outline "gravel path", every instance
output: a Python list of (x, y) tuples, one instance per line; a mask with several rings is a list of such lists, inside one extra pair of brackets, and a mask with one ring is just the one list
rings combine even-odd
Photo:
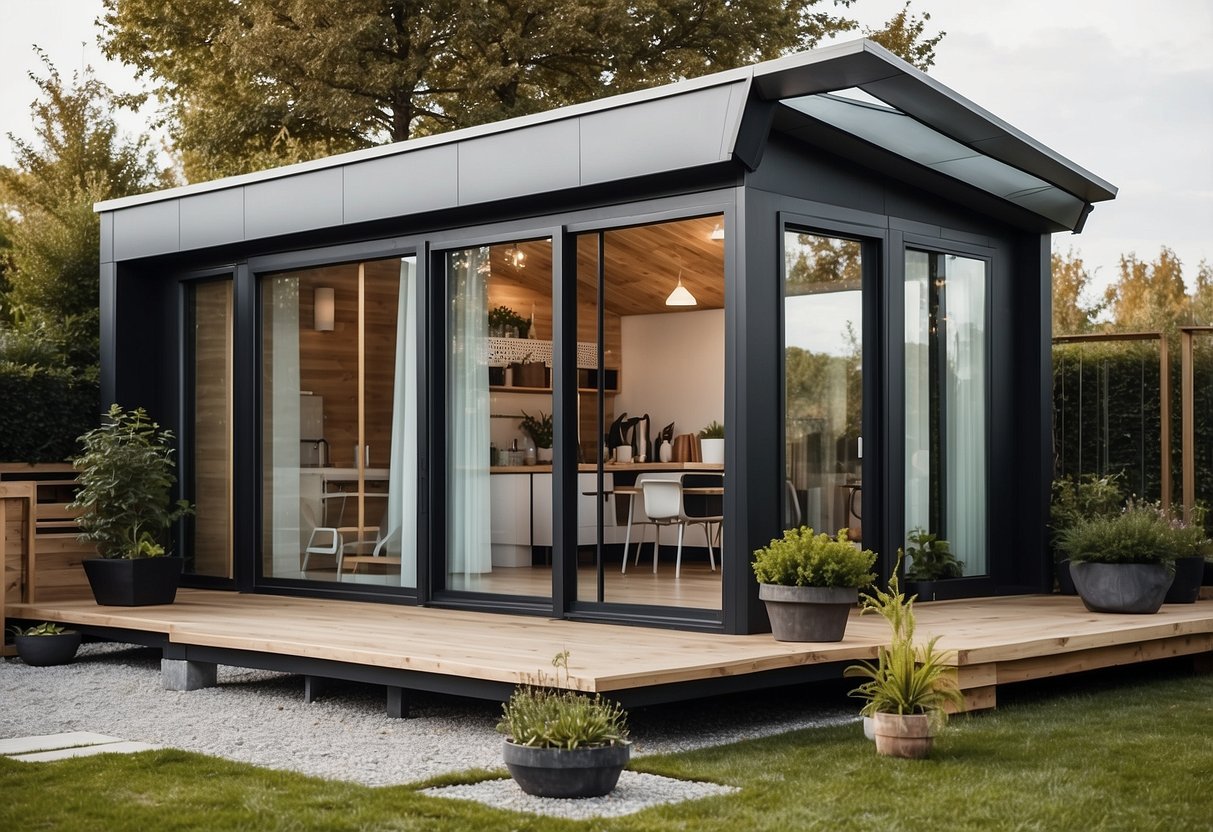
[[(383, 687), (333, 681), (320, 701), (304, 704), (302, 676), (220, 666), (218, 687), (189, 692), (165, 691), (161, 686), (158, 651), (132, 645), (85, 644), (73, 665), (34, 669), (15, 659), (0, 662), (0, 738), (85, 731), (193, 751), (262, 766), (376, 786), (402, 784), (472, 768), (501, 769), (500, 738), (494, 728), (500, 712), (500, 704), (449, 696), (418, 694), (411, 700), (411, 718), (402, 720), (385, 716)], [(798, 728), (853, 721), (855, 709), (829, 700), (824, 706), (795, 691), (790, 694), (759, 693), (635, 710), (629, 715), (635, 755), (680, 751), (784, 732)], [(641, 795), (646, 787), (632, 784), (631, 790)], [(492, 795), (485, 802), (506, 805)]]

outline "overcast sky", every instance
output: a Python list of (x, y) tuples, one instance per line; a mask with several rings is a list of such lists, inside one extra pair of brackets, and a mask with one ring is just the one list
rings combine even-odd
[[(1144, 259), (1153, 259), (1162, 245), (1171, 246), (1181, 259), (1190, 282), (1202, 257), (1213, 264), (1213, 0), (914, 0), (914, 9), (932, 13), (931, 29), (947, 31), (931, 73), (936, 79), (1119, 188), (1117, 200), (1097, 206), (1082, 235), (1055, 234), (1054, 247), (1078, 249), (1103, 283), (1115, 279), (1119, 254), (1134, 251)], [(12, 163), (12, 151), (5, 133), (29, 138), (28, 104), (37, 94), (26, 73), (39, 67), (32, 44), (45, 48), (64, 77), (88, 62), (108, 84), (124, 92), (138, 88), (129, 69), (105, 62), (97, 48), (94, 21), (101, 11), (101, 0), (0, 0), (0, 164)], [(847, 14), (875, 27), (899, 9), (903, 0), (857, 0)], [(145, 129), (146, 118), (122, 121), (130, 131)]]

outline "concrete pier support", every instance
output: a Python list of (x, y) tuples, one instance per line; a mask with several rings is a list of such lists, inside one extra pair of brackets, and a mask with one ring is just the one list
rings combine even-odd
[(217, 663), (170, 659), (162, 659), (161, 666), (163, 688), (167, 690), (188, 691), (215, 686), (217, 682)]

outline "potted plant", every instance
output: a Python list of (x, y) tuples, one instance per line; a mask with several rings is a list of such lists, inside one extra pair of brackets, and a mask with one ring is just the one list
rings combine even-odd
[(938, 593), (937, 581), (963, 577), (963, 566), (951, 551), (949, 542), (923, 529), (913, 529), (907, 537), (908, 544), (904, 550), (909, 562), (906, 568), (907, 591), (924, 601), (936, 600)]
[(488, 323), (490, 336), (520, 337), (525, 338), (529, 329), (530, 322), (512, 309), (502, 304), (488, 311)]
[(1050, 540), (1052, 548), (1059, 592), (1065, 595), (1076, 595), (1077, 591), (1070, 573), (1068, 558), (1064, 557), (1060, 547), (1060, 535), (1084, 517), (1103, 516), (1115, 516), (1123, 510), (1125, 496), (1123, 492), (1120, 473), (1099, 476), (1090, 474), (1075, 478), (1068, 475), (1053, 481), (1050, 508)]
[(1178, 517), (1170, 517), (1166, 534), (1169, 541), (1169, 546), (1175, 557), (1173, 581), (1164, 598), (1164, 603), (1194, 603), (1198, 599), (1204, 574), (1205, 554), (1211, 543), (1204, 531), (1206, 510), (1203, 506), (1198, 505), (1193, 508), (1188, 522)]
[(699, 432), (701, 461), (705, 463), (724, 464), (724, 426), (713, 420)]
[(171, 432), (151, 420), (142, 408), (126, 412), (115, 403), (104, 417), (102, 425), (79, 437), (84, 452), (72, 462), (79, 472), (80, 489), (70, 507), (82, 510), (77, 519), (81, 532), (79, 539), (94, 543), (100, 557), (83, 561), (97, 604), (129, 606), (170, 603), (174, 600), (183, 562), (181, 558), (168, 558), (163, 537), (172, 524), (192, 509), (187, 501), (171, 502), (170, 493), (175, 481)]
[[(503, 757), (510, 774), (524, 792), (541, 797), (566, 798), (595, 797), (610, 793), (617, 784), (620, 774), (630, 758), (631, 744), (627, 738), (626, 714), (620, 706), (597, 695), (591, 697), (573, 690), (545, 687), (538, 684), (519, 686), (503, 708), (503, 716), (496, 729), (504, 735)], [(555, 682), (559, 685), (561, 669), (567, 685), (569, 652), (565, 650), (555, 656), (551, 664), (557, 668)]]
[(1174, 553), (1168, 520), (1156, 505), (1131, 501), (1124, 511), (1112, 517), (1096, 516), (1082, 519), (1061, 534), (1058, 541), (1062, 551), (1069, 558), (1071, 571), (1079, 596), (1089, 611), (1148, 614), (1157, 612), (1172, 582)]
[(45, 622), (25, 629), (16, 626), (10, 627), (18, 655), (28, 666), (50, 666), (71, 663), (81, 643), (81, 632), (65, 629), (62, 625)]
[(858, 602), (858, 589), (871, 585), (876, 577), (871, 571), (876, 555), (872, 550), (861, 550), (848, 539), (846, 530), (840, 530), (835, 538), (804, 526), (784, 531), (783, 537), (756, 551), (752, 567), (759, 584), (759, 597), (765, 604), (775, 640), (797, 642), (837, 642), (843, 639), (850, 609)]
[(946, 722), (946, 706), (963, 707), (963, 696), (956, 686), (943, 652), (936, 649), (937, 635), (921, 648), (914, 644), (915, 621), (913, 607), (914, 597), (901, 593), (896, 572), (900, 565), (900, 551), (897, 565), (890, 579), (887, 591), (877, 590), (864, 597), (861, 614), (876, 612), (889, 623), (892, 635), (889, 645), (879, 647), (877, 663), (864, 662), (847, 668), (844, 675), (866, 678), (851, 694), (866, 701), (860, 713), (870, 720), (878, 754), (920, 760), (929, 754), (935, 737)]
[(523, 418), (520, 423), (520, 428), (529, 435), (536, 445), (537, 460), (541, 463), (551, 463), (553, 458), (552, 446), (553, 442), (553, 416), (540, 411), (538, 418), (531, 416), (522, 410)]

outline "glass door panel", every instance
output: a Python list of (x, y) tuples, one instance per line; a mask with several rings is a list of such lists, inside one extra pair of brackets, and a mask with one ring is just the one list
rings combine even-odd
[[(986, 361), (986, 261), (973, 258), (911, 250), (906, 252), (905, 295), (905, 475), (906, 479), (905, 524), (907, 537), (919, 530), (948, 541), (965, 577), (988, 574), (987, 549), (986, 429), (987, 423)], [(923, 580), (962, 576), (955, 574), (916, 574), (911, 560), (907, 565), (909, 573)]]
[(447, 472), (445, 590), (536, 598), (551, 598), (553, 549), (551, 440), (552, 392), (552, 240), (544, 239), (475, 247), (447, 253), (445, 260), (447, 283)]
[(191, 284), (186, 290), (191, 342), (188, 347), (193, 367), (192, 382), (188, 390), (191, 445), (188, 450), (190, 461), (189, 495), (196, 512), (186, 520), (186, 528), (192, 532), (192, 542), (185, 547), (186, 571), (194, 574), (226, 578), (232, 576), (232, 280), (225, 279)]
[(784, 240), (785, 479), (783, 517), (785, 528), (803, 524), (832, 535), (846, 528), (852, 540), (862, 541), (863, 417), (863, 308), (861, 244), (857, 241), (787, 230)]
[[(583, 234), (577, 238), (577, 316), (581, 470), (579, 475), (577, 600), (584, 602), (720, 610), (722, 601), (723, 449), (707, 463), (712, 449), (697, 434), (711, 423), (724, 422), (724, 217), (711, 216)], [(645, 487), (645, 480), (675, 483), (675, 488)], [(669, 505), (657, 506), (663, 488)]]
[(262, 445), (263, 481), (262, 576), (269, 578), (393, 586), (415, 586), (417, 390), (415, 257), (323, 266), (262, 279)]

